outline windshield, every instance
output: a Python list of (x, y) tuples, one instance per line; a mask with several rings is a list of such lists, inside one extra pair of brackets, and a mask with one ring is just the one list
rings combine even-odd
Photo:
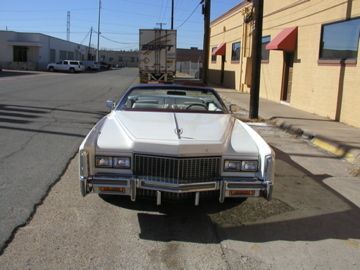
[(187, 112), (191, 112), (195, 111), (199, 112), (216, 113), (221, 113), (226, 112), (226, 110), (222, 103), (212, 90), (202, 89), (197, 90), (191, 89), (164, 89), (160, 88), (150, 89), (138, 89), (136, 88), (127, 94), (120, 104), (118, 109), (123, 110), (146, 111), (166, 111)]

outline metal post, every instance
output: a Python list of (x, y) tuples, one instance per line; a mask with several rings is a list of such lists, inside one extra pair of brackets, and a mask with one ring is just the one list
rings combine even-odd
[(98, 34), (97, 41), (97, 49), (96, 58), (96, 62), (99, 62), (99, 48), (100, 32), (100, 23), (101, 7), (101, 0), (99, 0), (99, 4), (98, 19), (98, 27), (97, 36)]
[(67, 41), (70, 41), (70, 11), (67, 11)]
[(207, 80), (209, 61), (209, 55), (210, 47), (209, 49), (210, 43), (210, 17), (211, 1), (209, 0), (204, 0), (202, 1), (203, 5), (204, 23), (204, 30), (203, 51), (203, 65), (202, 76), (202, 80), (204, 84), (207, 84)]
[(171, 30), (173, 30), (174, 22), (174, 0), (172, 0), (171, 15)]
[(253, 6), (255, 10), (255, 24), (254, 29), (252, 35), (253, 35), (252, 44), (252, 51), (251, 55), (252, 59), (252, 75), (250, 97), (250, 101), (249, 118), (251, 119), (258, 118), (259, 102), (260, 81), (261, 63), (262, 32), (263, 16), (263, 0), (253, 0)]
[(87, 60), (93, 60), (89, 58), (93, 58), (89, 56), (91, 55), (90, 54), (91, 50), (90, 51), (91, 47), (91, 43), (92, 35), (93, 28), (91, 26), (90, 32), (90, 36), (88, 49), (88, 53)]

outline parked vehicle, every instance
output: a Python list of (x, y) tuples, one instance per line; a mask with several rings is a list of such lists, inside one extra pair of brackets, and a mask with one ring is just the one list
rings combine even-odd
[(51, 63), (47, 65), (47, 70), (50, 71), (67, 71), (72, 73), (77, 72), (81, 72), (85, 70), (85, 67), (81, 61), (73, 60), (64, 60), (56, 63)]
[(99, 71), (100, 69), (100, 65), (99, 63), (94, 61), (89, 60), (87, 61), (82, 61), (83, 65), (84, 63), (85, 69), (85, 70), (92, 71)]
[[(222, 203), (226, 197), (263, 197), (271, 199), (274, 176), (274, 153), (269, 146), (251, 127), (234, 117), (216, 92), (212, 88), (193, 87), (174, 85), (136, 85), (127, 91), (117, 104), (111, 100), (106, 103), (113, 110), (95, 125), (80, 146), (80, 188), (83, 196), (91, 192), (106, 194), (130, 196), (133, 202), (137, 196), (147, 195), (156, 196), (157, 205), (161, 204), (162, 196), (168, 197), (175, 194), (175, 199), (179, 194), (192, 197), (197, 205), (201, 194), (215, 193)], [(230, 108), (233, 112), (237, 107), (231, 104)]]
[(139, 67), (140, 83), (146, 83), (150, 81), (154, 81), (173, 82), (175, 76), (176, 70), (176, 30), (150, 29), (140, 29), (139, 36), (140, 34), (139, 55)]
[(103, 70), (109, 70), (111, 68), (111, 64), (109, 64), (105, 62), (101, 61), (102, 62), (99, 62), (100, 69)]

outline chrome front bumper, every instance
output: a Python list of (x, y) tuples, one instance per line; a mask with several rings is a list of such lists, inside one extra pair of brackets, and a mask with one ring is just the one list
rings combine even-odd
[(262, 181), (255, 178), (223, 178), (218, 181), (192, 183), (186, 184), (180, 184), (157, 181), (143, 178), (136, 178), (132, 176), (90, 176), (88, 177), (80, 176), (80, 184), (81, 192), (83, 196), (91, 192), (103, 194), (123, 195), (130, 196), (132, 201), (136, 200), (137, 189), (153, 190), (156, 191), (156, 201), (159, 206), (161, 203), (161, 192), (180, 193), (195, 193), (195, 205), (199, 205), (200, 192), (213, 191), (219, 190), (219, 202), (223, 203), (226, 197), (263, 197), (269, 200), (271, 199), (272, 191), (273, 186), (271, 182)]

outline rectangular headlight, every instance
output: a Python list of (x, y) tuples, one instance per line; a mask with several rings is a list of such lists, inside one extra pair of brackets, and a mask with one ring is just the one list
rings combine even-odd
[(249, 172), (254, 172), (258, 170), (258, 161), (250, 161), (232, 160), (225, 160), (224, 165), (224, 171), (233, 172), (238, 172), (242, 171)]
[(96, 156), (95, 163), (96, 167), (101, 168), (110, 168), (125, 169), (129, 169), (131, 166), (131, 162), (130, 157), (122, 157), (102, 156)]
[(129, 169), (131, 165), (130, 160), (130, 158), (128, 157), (113, 157), (113, 167), (116, 168), (125, 169)]
[(256, 161), (242, 161), (241, 164), (241, 170), (243, 171), (247, 171), (254, 172), (258, 170), (258, 162)]
[(224, 165), (224, 171), (241, 171), (241, 161), (231, 160), (225, 160)]
[(96, 167), (105, 168), (112, 168), (113, 166), (113, 158), (110, 156), (96, 156), (95, 161), (95, 163)]

